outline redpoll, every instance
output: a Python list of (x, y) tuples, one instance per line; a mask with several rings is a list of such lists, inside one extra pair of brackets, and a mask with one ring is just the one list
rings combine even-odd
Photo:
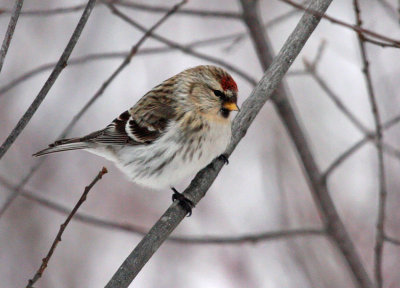
[[(223, 153), (230, 141), (231, 135), (231, 128), (230, 111), (238, 111), (237, 100), (237, 85), (231, 76), (223, 69), (213, 66), (198, 66), (182, 72), (166, 80), (148, 92), (130, 109), (123, 113), (104, 129), (92, 133), (84, 137), (59, 140), (33, 156), (40, 156), (55, 152), (80, 149), (84, 149), (114, 162), (132, 181), (148, 187), (159, 188), (172, 187), (187, 177), (193, 175)], [(174, 199), (184, 200), (178, 192), (174, 189)]]

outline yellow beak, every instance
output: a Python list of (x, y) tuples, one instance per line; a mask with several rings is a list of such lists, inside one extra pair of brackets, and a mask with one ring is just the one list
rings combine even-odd
[(223, 102), (223, 106), (222, 104), (223, 108), (224, 108), (230, 111), (240, 111), (240, 110), (236, 103), (232, 102), (225, 102), (224, 104)]

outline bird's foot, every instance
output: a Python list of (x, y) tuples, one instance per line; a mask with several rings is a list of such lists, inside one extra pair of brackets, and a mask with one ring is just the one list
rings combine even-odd
[(172, 201), (175, 202), (176, 200), (179, 201), (179, 205), (186, 210), (187, 214), (187, 217), (190, 217), (192, 213), (192, 209), (196, 206), (195, 205), (190, 199), (186, 198), (183, 194), (179, 192), (173, 187), (171, 189), (173, 190)]
[(225, 161), (224, 162), (227, 166), (229, 163), (229, 162), (228, 158), (226, 154), (222, 154), (216, 158), (219, 160)]

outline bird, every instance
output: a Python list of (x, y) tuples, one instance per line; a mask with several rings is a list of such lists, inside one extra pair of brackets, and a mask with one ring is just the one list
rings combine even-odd
[(231, 75), (225, 69), (211, 65), (202, 65), (187, 69), (175, 75), (156, 86), (148, 92), (131, 108), (121, 114), (103, 129), (94, 132), (82, 137), (58, 140), (51, 144), (45, 149), (32, 155), (37, 157), (57, 152), (82, 149), (110, 160), (132, 181), (142, 186), (158, 190), (168, 187), (173, 190), (173, 201), (178, 200), (190, 217), (194, 203), (177, 191), (174, 187), (185, 178), (195, 174), (214, 160), (218, 158), (228, 163), (227, 157), (224, 153), (231, 139), (231, 112), (240, 110), (237, 104), (238, 94), (238, 87)]

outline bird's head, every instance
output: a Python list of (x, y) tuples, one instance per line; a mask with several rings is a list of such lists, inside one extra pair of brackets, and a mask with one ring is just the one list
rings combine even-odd
[(229, 119), (230, 113), (232, 111), (238, 111), (237, 100), (238, 89), (236, 83), (227, 71), (221, 68), (209, 65), (205, 65), (203, 66), (198, 66), (187, 70), (183, 72), (185, 74), (184, 78), (189, 80), (187, 85), (188, 91), (188, 98), (194, 109), (200, 113), (210, 117), (215, 117), (218, 119)]

